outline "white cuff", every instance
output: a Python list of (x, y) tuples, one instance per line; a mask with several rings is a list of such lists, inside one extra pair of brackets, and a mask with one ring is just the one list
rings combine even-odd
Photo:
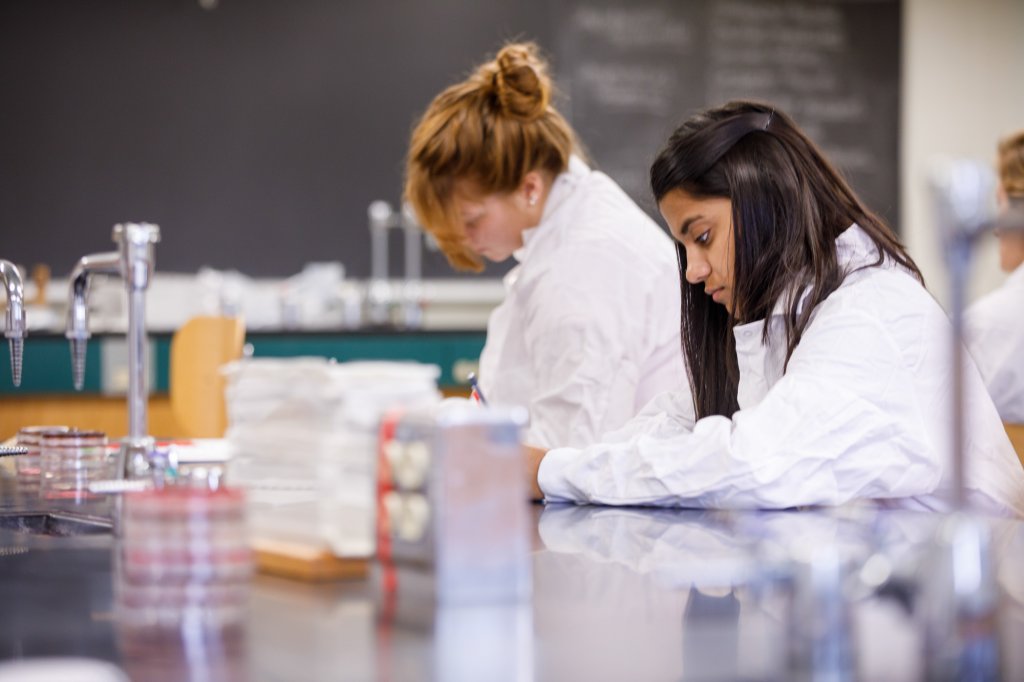
[(545, 497), (545, 501), (554, 502), (570, 502), (579, 500), (575, 489), (568, 481), (565, 472), (568, 466), (577, 460), (581, 454), (581, 450), (573, 448), (557, 448), (548, 451), (541, 461), (538, 471), (538, 484)]

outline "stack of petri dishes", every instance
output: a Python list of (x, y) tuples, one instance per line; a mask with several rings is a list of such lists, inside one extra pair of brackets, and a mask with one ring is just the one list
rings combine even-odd
[(121, 539), (115, 549), (116, 603), (119, 623), (124, 626), (163, 629), (197, 628), (201, 630), (224, 628), (244, 623), (253, 564), (246, 528), (245, 499), (241, 490), (210, 486), (210, 481), (193, 479), (156, 489), (125, 494), (122, 509)]
[(38, 495), (40, 490), (41, 472), (41, 442), (43, 437), (48, 434), (58, 434), (70, 431), (68, 426), (29, 426), (21, 428), (17, 434), (17, 444), (28, 449), (28, 453), (15, 457), (15, 466), (18, 489), (20, 493), (27, 495)]
[(98, 431), (68, 429), (61, 431), (44, 431), (40, 436), (40, 475), (39, 494), (43, 499), (78, 503), (99, 499), (101, 496), (89, 491), (89, 482), (112, 479), (115, 473), (115, 459), (108, 450), (106, 433)]

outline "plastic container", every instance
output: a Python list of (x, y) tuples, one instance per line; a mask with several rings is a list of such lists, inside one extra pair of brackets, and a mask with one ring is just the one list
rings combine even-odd
[(108, 450), (106, 434), (102, 432), (70, 429), (62, 432), (50, 432), (42, 435), (40, 441), (40, 495), (43, 499), (71, 501), (77, 503), (102, 497), (89, 491), (89, 482), (113, 479), (115, 472), (115, 459)]

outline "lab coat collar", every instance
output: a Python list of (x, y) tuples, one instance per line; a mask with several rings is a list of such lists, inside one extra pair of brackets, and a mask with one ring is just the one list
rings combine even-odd
[(512, 254), (516, 261), (521, 263), (528, 257), (538, 240), (538, 236), (550, 232), (562, 223), (558, 218), (560, 210), (582, 181), (592, 170), (578, 157), (574, 155), (570, 157), (568, 169), (556, 177), (546, 200), (540, 223), (536, 226), (523, 231), (523, 246), (516, 250)]
[[(840, 268), (847, 273), (874, 262), (877, 258), (877, 248), (868, 234), (858, 225), (854, 223), (837, 237), (836, 241), (837, 257)], [(789, 297), (783, 296), (776, 304), (770, 317), (777, 317), (785, 315), (788, 309), (788, 301)], [(805, 301), (810, 292), (810, 288), (806, 288), (801, 294), (797, 307), (798, 314), (801, 312)], [(757, 322), (749, 324), (760, 324)]]
[[(841, 268), (848, 273), (860, 267), (873, 263), (877, 256), (877, 249), (868, 234), (855, 222), (836, 239), (837, 258)], [(733, 327), (737, 351), (740, 355), (751, 355), (759, 353), (765, 320), (758, 320)], [(788, 296), (783, 296), (776, 304), (768, 320), (784, 317), (788, 310)], [(808, 286), (801, 294), (797, 307), (797, 314), (801, 312), (810, 290)], [(776, 325), (774, 329), (782, 329)]]

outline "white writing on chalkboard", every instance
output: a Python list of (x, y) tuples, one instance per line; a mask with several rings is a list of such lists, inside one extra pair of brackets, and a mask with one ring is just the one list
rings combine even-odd
[(898, 0), (837, 0), (827, 3), (811, 0), (613, 0), (599, 4), (578, 0), (570, 4), (559, 38), (558, 76), (569, 96), (568, 113), (596, 162), (637, 199), (649, 207), (646, 166), (673, 127), (694, 111), (735, 99), (752, 99), (770, 102), (789, 113), (851, 180), (869, 203), (893, 221), (896, 209), (900, 10)]
[(655, 7), (605, 7), (583, 6), (576, 8), (570, 22), (576, 29), (593, 37), (605, 40), (617, 48), (648, 48), (663, 46), (677, 46), (689, 43), (692, 39), (692, 32), (686, 24), (671, 15), (665, 8)]

